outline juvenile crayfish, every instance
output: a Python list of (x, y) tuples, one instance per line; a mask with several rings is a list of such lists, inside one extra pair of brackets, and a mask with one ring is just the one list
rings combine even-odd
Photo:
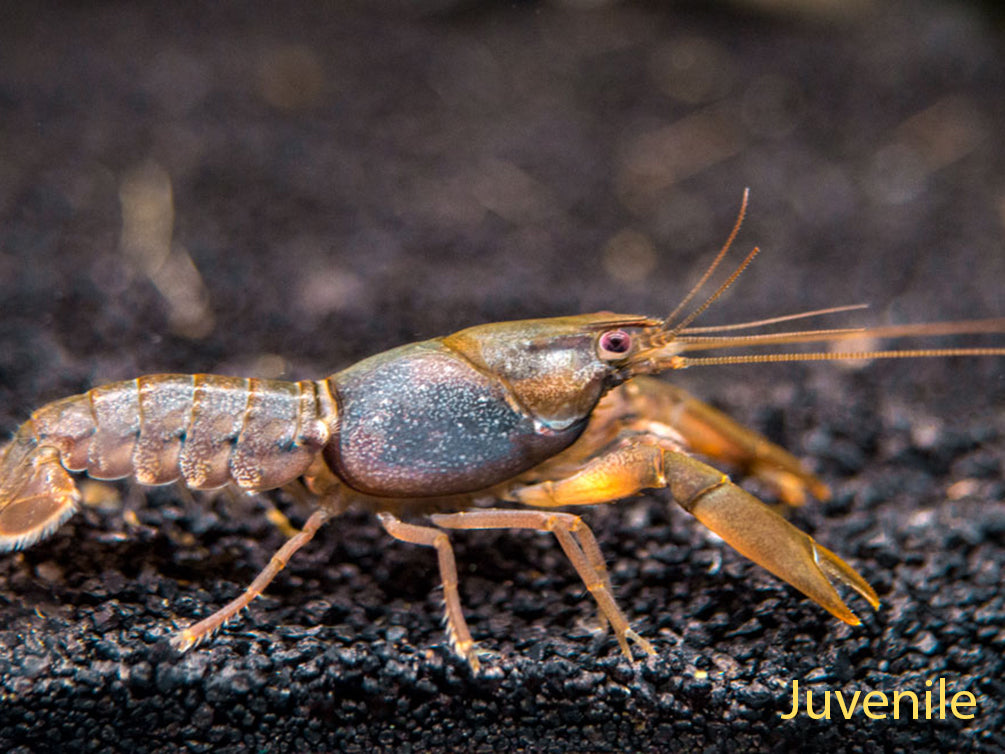
[[(609, 574), (594, 534), (579, 516), (555, 508), (613, 502), (651, 488), (665, 488), (682, 507), (744, 555), (779, 576), (847, 624), (860, 623), (831, 583), (841, 582), (877, 608), (878, 595), (853, 568), (716, 469), (694, 458), (692, 453), (723, 462), (760, 480), (788, 505), (828, 496), (828, 488), (786, 451), (677, 388), (648, 375), (697, 365), (861, 358), (1005, 355), (1002, 347), (692, 357), (685, 354), (710, 349), (860, 338), (864, 331), (850, 328), (734, 336), (733, 331), (850, 309), (843, 307), (718, 328), (695, 328), (690, 325), (736, 279), (757, 253), (756, 247), (717, 290), (686, 316), (681, 316), (724, 257), (737, 234), (746, 208), (746, 196), (732, 233), (698, 284), (666, 319), (605, 312), (564, 317), (485, 324), (380, 353), (319, 381), (286, 382), (205, 375), (155, 375), (107, 385), (41, 407), (19, 428), (0, 459), (0, 550), (24, 548), (53, 533), (77, 508), (81, 498), (71, 472), (86, 472), (96, 480), (132, 477), (145, 486), (183, 481), (190, 489), (207, 490), (230, 486), (249, 493), (284, 487), (302, 479), (318, 503), (302, 530), (290, 538), (239, 598), (173, 637), (172, 644), (182, 652), (208, 637), (253, 600), (326, 520), (354, 505), (373, 511), (392, 538), (437, 549), (449, 638), (457, 653), (477, 671), (475, 646), (461, 609), (455, 560), (446, 529), (529, 529), (553, 533), (613, 630), (623, 652), (632, 659), (631, 642), (653, 654), (651, 643), (634, 631), (614, 600)], [(865, 332), (876, 337), (1005, 332), (1005, 319), (877, 328)], [(480, 508), (486, 499), (520, 504), (511, 508)], [(427, 524), (404, 520), (427, 515)]]

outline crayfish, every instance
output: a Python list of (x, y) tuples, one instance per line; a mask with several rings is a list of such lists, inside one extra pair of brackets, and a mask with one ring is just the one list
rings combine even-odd
[[(746, 212), (746, 194), (736, 224), (713, 264), (678, 307), (666, 318), (606, 312), (478, 325), (447, 336), (401, 346), (365, 359), (322, 380), (291, 382), (206, 375), (154, 375), (98, 387), (39, 408), (16, 432), (0, 459), (0, 550), (20, 549), (52, 534), (81, 504), (73, 472), (85, 472), (97, 480), (131, 477), (144, 486), (180, 482), (197, 491), (230, 486), (251, 494), (303, 481), (318, 503), (304, 527), (287, 541), (239, 598), (173, 637), (174, 647), (184, 651), (211, 635), (259, 595), (297, 550), (309, 541), (325, 521), (354, 506), (374, 511), (391, 538), (435, 548), (442, 582), (448, 635), (455, 650), (477, 671), (476, 647), (461, 609), (455, 560), (447, 531), (459, 529), (528, 529), (552, 533), (589, 590), (626, 656), (633, 658), (631, 641), (644, 653), (654, 653), (651, 644), (634, 630), (614, 599), (610, 575), (595, 537), (581, 517), (563, 509), (613, 502), (652, 488), (665, 488), (678, 504), (741, 553), (795, 587), (839, 619), (855, 626), (859, 620), (834, 589), (837, 581), (878, 608), (877, 593), (853, 567), (695, 455), (722, 462), (759, 480), (789, 505), (828, 496), (828, 487), (788, 452), (674, 386), (650, 375), (691, 366), (782, 361), (1005, 355), (1002, 347), (707, 356), (686, 355), (709, 349), (852, 339), (864, 331), (841, 329), (738, 335), (734, 331), (855, 308), (842, 307), (717, 328), (692, 328), (692, 323), (740, 274), (757, 252), (756, 247), (705, 303), (682, 315), (729, 250)], [(1005, 331), (1005, 319), (874, 328), (864, 333), (880, 337)], [(514, 504), (509, 507), (482, 507), (487, 500)]]

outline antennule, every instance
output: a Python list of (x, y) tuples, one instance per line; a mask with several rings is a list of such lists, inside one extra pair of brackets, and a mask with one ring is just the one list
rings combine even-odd
[(760, 251), (759, 247), (755, 247), (752, 250), (725, 282), (701, 305), (694, 310), (677, 325), (667, 333), (668, 338), (672, 338), (676, 336), (702, 313), (729, 288), (752, 261)]
[(692, 300), (707, 282), (729, 250), (739, 231), (745, 217), (748, 203), (750, 187), (744, 189), (740, 210), (731, 233), (715, 258), (706, 270), (702, 277), (691, 289), (664, 321), (664, 329), (669, 329), (673, 320)]

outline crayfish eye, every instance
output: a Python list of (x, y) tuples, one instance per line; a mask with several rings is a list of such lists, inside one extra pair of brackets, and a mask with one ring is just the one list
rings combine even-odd
[(618, 360), (622, 358), (630, 351), (632, 344), (632, 339), (630, 334), (623, 330), (618, 329), (603, 333), (599, 339), (598, 344), (598, 354), (602, 360)]

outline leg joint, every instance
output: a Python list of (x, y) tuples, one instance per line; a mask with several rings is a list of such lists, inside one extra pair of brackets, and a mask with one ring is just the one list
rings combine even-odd
[(688, 512), (692, 512), (696, 505), (703, 499), (723, 488), (733, 484), (728, 476), (723, 475), (720, 480), (691, 494), (686, 500), (678, 500), (679, 504)]

